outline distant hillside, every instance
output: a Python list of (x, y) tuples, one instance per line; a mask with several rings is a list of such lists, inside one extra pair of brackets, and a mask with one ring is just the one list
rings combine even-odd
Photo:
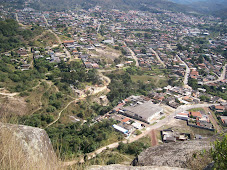
[(223, 19), (227, 19), (227, 6), (226, 8), (216, 11), (215, 10), (212, 14), (217, 17), (219, 17)]
[(6, 7), (13, 7), (19, 9), (25, 8), (24, 7), (25, 0), (0, 0), (0, 5), (4, 5)]
[(207, 1), (205, 0), (171, 0), (169, 1), (174, 2), (180, 4), (189, 4), (202, 1)]
[(213, 15), (217, 17), (221, 17), (223, 19), (227, 19), (227, 0), (171, 0), (169, 1), (174, 2), (178, 4), (184, 4), (193, 9), (197, 11), (201, 11), (199, 12), (205, 14)]
[(202, 10), (204, 12), (210, 12), (217, 11), (223, 9), (227, 7), (227, 0), (205, 0), (207, 1), (202, 1), (196, 2), (191, 4), (190, 6), (196, 9)]
[(33, 0), (31, 7), (41, 10), (63, 10), (73, 8), (77, 6), (87, 9), (91, 7), (93, 7), (97, 5), (107, 8), (112, 8), (124, 10), (132, 10), (136, 9), (145, 10), (149, 10), (151, 6), (152, 7), (163, 9), (165, 9), (173, 11), (186, 12), (190, 10), (187, 6), (179, 4), (174, 3), (166, 0)]

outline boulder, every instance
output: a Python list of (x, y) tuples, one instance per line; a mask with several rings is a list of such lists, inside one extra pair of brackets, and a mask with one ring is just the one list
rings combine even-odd
[(22, 125), (6, 124), (0, 123), (0, 149), (1, 147), (0, 156), (1, 160), (0, 165), (7, 169), (57, 169), (58, 160), (50, 140), (45, 130), (38, 128), (27, 126)]
[(193, 154), (199, 151), (205, 150), (209, 150), (212, 146), (211, 141), (207, 139), (208, 140), (193, 140), (181, 142), (176, 142), (164, 144), (153, 147), (151, 147), (140, 153), (136, 159), (135, 158), (132, 164), (136, 166), (162, 166), (175, 167), (186, 168), (188, 160), (192, 158)]

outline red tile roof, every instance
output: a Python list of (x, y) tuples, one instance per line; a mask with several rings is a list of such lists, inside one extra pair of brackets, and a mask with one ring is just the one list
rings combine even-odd
[(127, 122), (131, 119), (128, 118), (126, 118), (121, 121), (125, 123)]
[(202, 118), (202, 114), (199, 112), (190, 112), (190, 116)]

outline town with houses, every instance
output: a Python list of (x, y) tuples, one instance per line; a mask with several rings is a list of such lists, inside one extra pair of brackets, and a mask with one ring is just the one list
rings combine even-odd
[[(220, 18), (209, 16), (199, 16), (187, 15), (181, 12), (176, 13), (164, 10), (160, 13), (152, 13), (132, 10), (128, 11), (121, 11), (116, 9), (106, 10), (99, 6), (96, 6), (87, 10), (80, 9), (70, 10), (63, 12), (39, 11), (32, 8), (25, 8), (21, 10), (12, 11), (1, 8), (2, 17), (10, 15), (19, 23), (24, 26), (37, 24), (55, 36), (58, 41), (49, 46), (43, 46), (20, 48), (15, 51), (20, 58), (10, 60), (18, 65), (17, 69), (25, 71), (33, 68), (33, 63), (29, 56), (32, 56), (33, 60), (41, 58), (45, 59), (48, 63), (57, 63), (75, 61), (79, 61), (87, 70), (94, 69), (106, 76), (106, 72), (125, 70), (129, 68), (136, 70), (151, 71), (148, 76), (157, 76), (161, 79), (166, 79), (167, 83), (162, 86), (153, 88), (145, 95), (132, 95), (120, 101), (111, 110), (104, 114), (96, 116), (92, 119), (93, 125), (107, 119), (116, 121), (112, 126), (115, 130), (123, 134), (126, 139), (133, 140), (139, 136), (143, 136), (153, 129), (160, 129), (161, 142), (173, 142), (205, 138), (206, 136), (198, 133), (192, 134), (183, 128), (191, 127), (214, 133), (219, 133), (223, 132), (223, 128), (227, 127), (227, 83), (226, 59), (227, 41), (227, 32), (217, 35), (205, 27), (206, 25), (215, 26), (222, 23)], [(78, 98), (82, 98), (90, 93), (92, 95), (97, 94), (104, 84), (95, 87), (83, 89), (75, 88), (72, 84), (70, 87)], [(180, 131), (170, 127), (180, 123), (185, 125)], [(72, 114), (72, 122), (83, 121), (87, 121)], [(108, 103), (107, 95), (103, 95), (98, 98)], [(9, 51), (4, 54), (10, 58), (11, 54)], [(158, 75), (153, 72), (159, 70)], [(108, 86), (108, 79), (105, 80)], [(146, 82), (150, 83), (151, 79)]]

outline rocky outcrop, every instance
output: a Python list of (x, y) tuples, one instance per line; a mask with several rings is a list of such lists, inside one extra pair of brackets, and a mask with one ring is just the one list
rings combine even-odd
[(56, 165), (58, 161), (50, 140), (45, 130), (38, 128), (20, 125), (6, 124), (0, 123), (0, 143), (0, 147), (4, 149), (2, 150), (1, 151), (0, 156), (5, 154), (12, 160), (4, 160), (6, 161), (17, 162), (17, 165), (15, 165), (11, 168), (19, 168), (20, 170), (19, 164), (20, 160), (24, 165), (26, 162), (27, 166), (22, 169), (28, 169), (32, 168), (39, 169), (55, 169)]
[(116, 164), (114, 165), (100, 166), (98, 165), (92, 166), (86, 169), (91, 170), (184, 170), (181, 168), (171, 167), (167, 167), (165, 166), (166, 167), (151, 166), (137, 167), (133, 166), (121, 165)]
[(160, 166), (177, 167), (186, 168), (187, 166), (187, 162), (192, 156), (195, 152), (204, 150), (209, 150), (211, 147), (211, 141), (209, 140), (192, 140), (190, 141), (181, 142), (169, 143), (165, 144), (156, 146), (155, 147), (151, 147), (142, 152), (133, 162), (133, 165), (138, 166)]

